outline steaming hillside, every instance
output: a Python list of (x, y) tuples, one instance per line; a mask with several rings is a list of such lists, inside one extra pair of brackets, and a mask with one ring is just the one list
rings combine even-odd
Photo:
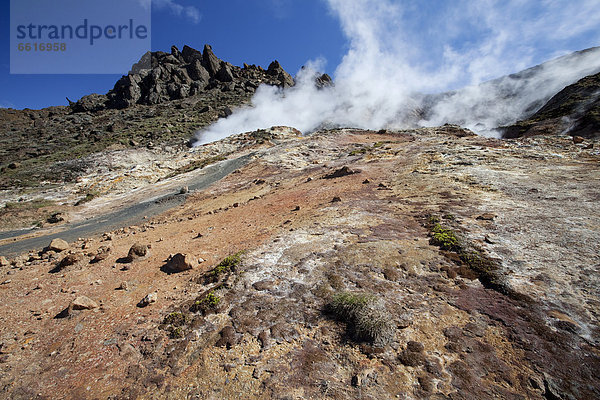
[[(530, 117), (543, 106), (552, 97), (564, 88), (589, 75), (595, 74), (600, 71), (600, 46), (575, 52), (514, 74), (452, 92), (428, 96), (423, 100), (423, 118), (420, 123), (433, 126), (449, 123), (458, 124), (469, 128), (479, 133), (490, 134), (497, 128)], [(593, 91), (582, 93), (582, 102), (594, 95)], [(565, 99), (556, 98), (554, 103), (559, 103)]]
[[(392, 91), (397, 72), (372, 81), (373, 69), (332, 81), (308, 66), (293, 79), (280, 65), (235, 67), (216, 57), (209, 45), (201, 52), (187, 47), (148, 54), (105, 95), (92, 94), (66, 106), (35, 110), (0, 110), (0, 205), (0, 297), (0, 397), (15, 399), (214, 399), (499, 399), (545, 399), (600, 398), (600, 258), (598, 192), (598, 74), (579, 77), (598, 70), (598, 48), (579, 52), (482, 85), (436, 96)], [(488, 138), (456, 125), (405, 129), (408, 124), (458, 121), (480, 132), (520, 118), (516, 139)], [(206, 128), (216, 141), (193, 148), (189, 142), (196, 130)], [(320, 125), (398, 126), (404, 129), (315, 129)], [(566, 120), (585, 138), (561, 136)], [(300, 125), (293, 127), (269, 125), (286, 122)]]
[(513, 125), (501, 129), (505, 138), (511, 138), (541, 134), (556, 134), (567, 133), (573, 136), (590, 137), (596, 137), (600, 135), (600, 74), (595, 74), (584, 78), (562, 90), (554, 96), (541, 108), (527, 119), (519, 121)]
[(517, 73), (451, 92), (428, 95), (423, 95), (424, 83), (433, 77), (397, 63), (395, 58), (370, 59), (359, 56), (351, 50), (336, 71), (334, 85), (323, 88), (315, 85), (316, 71), (310, 68), (302, 69), (296, 77), (296, 85), (283, 91), (272, 87), (258, 90), (252, 99), (252, 107), (241, 108), (231, 116), (197, 133), (198, 143), (203, 144), (237, 133), (278, 125), (293, 126), (306, 133), (325, 127), (357, 127), (365, 129), (396, 129), (425, 126), (438, 126), (447, 123), (458, 124), (486, 136), (496, 136), (500, 134), (496, 129), (530, 116), (554, 95), (567, 86), (586, 76), (600, 71), (600, 48), (596, 47), (567, 55)]

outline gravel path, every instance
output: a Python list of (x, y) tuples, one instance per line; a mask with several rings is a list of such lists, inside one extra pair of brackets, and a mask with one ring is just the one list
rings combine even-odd
[[(55, 230), (44, 235), (33, 237), (18, 238), (25, 235), (34, 233), (36, 230), (18, 230), (0, 233), (0, 240), (13, 238), (14, 242), (0, 246), (0, 255), (11, 256), (29, 251), (40, 250), (54, 239), (59, 237), (69, 242), (75, 241), (80, 237), (87, 237), (108, 231), (112, 231), (120, 228), (141, 223), (144, 216), (155, 216), (183, 203), (188, 195), (180, 194), (168, 193), (157, 199), (140, 203), (112, 213), (75, 223), (62, 226), (60, 231)], [(189, 178), (182, 186), (188, 186), (191, 192), (200, 190), (222, 179), (229, 174), (247, 164), (253, 154), (249, 154), (238, 158), (221, 162), (204, 168), (200, 174)]]

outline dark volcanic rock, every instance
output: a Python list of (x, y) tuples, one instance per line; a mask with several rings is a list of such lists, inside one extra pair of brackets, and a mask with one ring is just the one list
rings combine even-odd
[(268, 66), (267, 74), (277, 78), (280, 82), (280, 86), (287, 87), (294, 86), (295, 83), (293, 78), (283, 69), (277, 60), (275, 60)]
[[(158, 51), (145, 53), (138, 63), (134, 64), (129, 74), (118, 80), (113, 89), (105, 95), (94, 94), (86, 96), (74, 103), (69, 103), (73, 112), (94, 112), (106, 109), (124, 109), (138, 104), (149, 105), (162, 103), (194, 96), (205, 90), (218, 89), (229, 92), (236, 86), (243, 87), (252, 92), (262, 83), (287, 87), (295, 85), (294, 79), (281, 66), (277, 61), (272, 62), (267, 71), (259, 67), (243, 68), (248, 73), (243, 74), (241, 69), (219, 59), (214, 53), (210, 45), (205, 45), (202, 53), (186, 45), (181, 52), (173, 45), (170, 53)], [(232, 81), (237, 85), (231, 86)]]
[(519, 121), (513, 125), (501, 128), (504, 138), (512, 138), (542, 134), (559, 134), (564, 132), (574, 136), (589, 137), (598, 137), (600, 130), (600, 73), (583, 78), (574, 84), (568, 86), (552, 97), (547, 103), (528, 119)]
[(106, 95), (100, 95), (95, 93), (83, 97), (72, 106), (74, 112), (93, 112), (101, 110), (105, 108), (107, 103), (108, 99)]
[(322, 75), (318, 77), (315, 79), (315, 83), (318, 88), (324, 88), (334, 86), (332, 78), (327, 74), (322, 74)]
[(362, 172), (359, 170), (353, 170), (346, 166), (343, 167), (331, 173), (324, 176), (323, 175), (323, 179), (332, 179), (341, 177), (358, 173)]
[(211, 45), (205, 45), (202, 55), (202, 63), (211, 76), (215, 76), (218, 71), (220, 67), (220, 61), (213, 52)]

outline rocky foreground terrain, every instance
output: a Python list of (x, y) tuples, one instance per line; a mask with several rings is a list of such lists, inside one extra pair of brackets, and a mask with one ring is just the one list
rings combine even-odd
[[(1, 384), (3, 396), (14, 398), (532, 398), (597, 398), (599, 393), (598, 269), (600, 265), (598, 233), (598, 151), (564, 137), (538, 137), (515, 140), (486, 139), (454, 126), (408, 131), (364, 131), (348, 129), (318, 132), (304, 137), (290, 127), (262, 131), (262, 142), (247, 146), (250, 134), (232, 137), (212, 146), (231, 157), (252, 154), (249, 163), (203, 190), (188, 193), (183, 205), (132, 226), (66, 244), (56, 241), (45, 250), (18, 256), (2, 265)], [(186, 174), (203, 174), (202, 168)]]
[[(96, 95), (56, 110), (4, 110), (1, 123), (27, 137), (48, 124), (64, 124), (72, 141), (41, 141), (39, 146), (58, 146), (51, 153), (77, 142), (85, 152), (80, 159), (48, 159), (37, 153), (4, 162), (0, 243), (0, 398), (146, 399), (391, 399), (591, 399), (600, 397), (600, 272), (599, 149), (597, 130), (579, 137), (541, 130), (511, 139), (484, 138), (453, 124), (432, 128), (373, 131), (343, 128), (303, 134), (291, 127), (278, 127), (240, 134), (193, 149), (184, 145), (207, 112), (216, 119), (223, 101), (234, 99), (218, 77), (225, 68), (241, 83), (243, 71), (251, 69), (273, 84), (285, 85), (285, 76), (254, 67), (234, 68), (222, 62), (216, 73), (203, 66), (203, 59), (184, 59), (190, 50), (148, 56), (168, 58), (177, 71), (198, 64), (209, 73), (209, 84), (198, 93), (178, 99), (145, 96), (158, 90), (140, 90), (135, 104), (113, 108), (112, 95)], [(103, 131), (98, 149), (84, 148), (90, 125), (65, 120), (91, 117), (92, 124), (125, 123), (127, 128)], [(154, 124), (170, 117), (174, 135), (130, 138), (128, 129), (143, 131), (144, 112)], [(176, 121), (184, 112), (192, 121)], [(10, 230), (35, 225), (36, 229)]]

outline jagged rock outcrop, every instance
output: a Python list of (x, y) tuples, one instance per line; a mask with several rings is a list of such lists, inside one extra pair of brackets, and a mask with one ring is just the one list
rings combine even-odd
[(321, 89), (324, 88), (334, 86), (334, 84), (332, 78), (327, 74), (323, 74), (321, 75), (315, 79), (315, 83), (317, 87)]
[(172, 46), (171, 53), (159, 51), (145, 53), (138, 63), (134, 64), (130, 72), (117, 81), (113, 89), (105, 95), (93, 94), (85, 96), (75, 103), (71, 103), (71, 108), (75, 112), (98, 111), (104, 109), (124, 109), (138, 104), (151, 105), (191, 97), (207, 90), (254, 92), (261, 83), (283, 87), (289, 87), (295, 84), (293, 77), (283, 69), (277, 61), (272, 62), (266, 71), (261, 67), (245, 65), (241, 68), (219, 59), (214, 53), (210, 45), (205, 45), (202, 53), (186, 45), (181, 52), (176, 46)]

